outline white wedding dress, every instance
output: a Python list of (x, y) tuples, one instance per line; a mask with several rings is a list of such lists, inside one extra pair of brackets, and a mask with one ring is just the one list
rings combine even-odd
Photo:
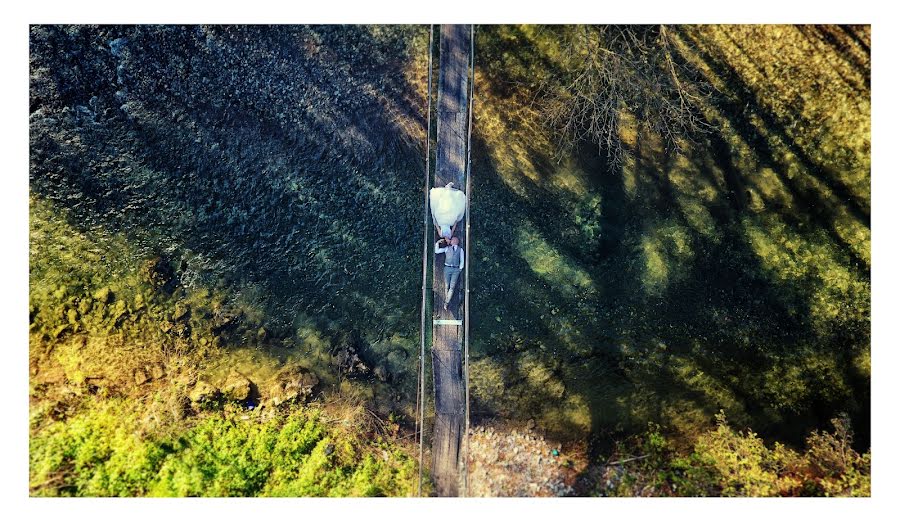
[(446, 187), (440, 187), (432, 188), (429, 193), (431, 210), (434, 223), (441, 229), (441, 236), (450, 237), (452, 227), (463, 218), (466, 210), (466, 198), (465, 193), (452, 187), (453, 182), (449, 182)]

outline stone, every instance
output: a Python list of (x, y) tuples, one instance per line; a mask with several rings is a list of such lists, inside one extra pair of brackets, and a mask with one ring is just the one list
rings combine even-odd
[(150, 368), (150, 374), (153, 379), (157, 380), (165, 376), (165, 370), (163, 366), (158, 363), (154, 363)]
[(189, 395), (190, 400), (197, 403), (212, 399), (219, 394), (219, 390), (214, 386), (205, 381), (199, 380)]
[(311, 397), (315, 387), (319, 384), (319, 379), (315, 374), (304, 368), (298, 365), (290, 365), (279, 372), (267, 388), (266, 395), (272, 405), (277, 406), (284, 403), (293, 401), (304, 402)]
[(220, 330), (228, 326), (240, 317), (241, 313), (240, 310), (234, 311), (227, 310), (223, 311), (215, 311), (212, 324), (213, 330)]
[(250, 380), (238, 372), (232, 371), (226, 379), (221, 391), (227, 399), (240, 402), (248, 398), (250, 394), (252, 385)]
[(143, 369), (139, 369), (134, 372), (134, 380), (136, 385), (141, 385), (147, 383), (149, 380), (149, 378)]

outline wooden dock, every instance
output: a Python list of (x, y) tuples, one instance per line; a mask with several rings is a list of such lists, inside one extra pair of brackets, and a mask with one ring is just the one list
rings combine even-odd
[[(443, 275), (444, 255), (434, 255), (433, 276), (433, 301), (432, 362), (434, 386), (434, 425), (432, 437), (432, 473), (438, 496), (459, 496), (464, 457), (461, 453), (464, 434), (467, 428), (464, 365), (462, 346), (464, 331), (464, 277), (469, 268), (466, 264), (448, 309), (443, 308), (446, 291)], [(466, 190), (466, 174), (469, 104), (469, 69), (471, 46), (470, 25), (441, 25), (437, 113), (437, 130), (435, 176), (434, 187), (441, 187), (452, 181), (457, 189)], [(463, 221), (455, 228), (461, 246), (469, 253)]]

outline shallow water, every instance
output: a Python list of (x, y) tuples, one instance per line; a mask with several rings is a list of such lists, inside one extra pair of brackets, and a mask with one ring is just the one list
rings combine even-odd
[[(536, 421), (555, 435), (610, 437), (645, 428), (653, 420), (687, 435), (711, 423), (717, 409), (766, 436), (796, 442), (839, 410), (850, 410), (863, 446), (868, 438), (868, 257), (868, 221), (837, 205), (821, 185), (844, 171), (847, 187), (856, 188), (869, 153), (860, 146), (843, 162), (793, 159), (813, 138), (828, 146), (840, 135), (796, 136), (794, 146), (738, 109), (750, 74), (714, 32), (686, 31), (683, 38), (708, 43), (708, 67), (732, 84), (712, 111), (722, 115), (720, 133), (682, 158), (666, 154), (651, 139), (631, 142), (632, 162), (613, 170), (589, 147), (556, 164), (552, 160), (552, 143), (508, 82), (553, 62), (546, 34), (512, 26), (497, 26), (478, 33), (480, 74), (473, 153), (471, 296), (473, 414)], [(418, 27), (56, 27), (32, 28), (31, 194), (97, 246), (93, 256), (78, 252), (52, 259), (46, 287), (65, 284), (64, 264), (73, 264), (88, 282), (94, 263), (111, 279), (131, 273), (145, 260), (161, 256), (183, 289), (216, 289), (255, 327), (263, 326), (276, 350), (301, 353), (354, 344), (371, 364), (386, 363), (392, 380), (368, 386), (373, 402), (409, 413), (414, 405), (421, 270), (422, 141), (426, 32)], [(233, 344), (243, 356), (253, 342)], [(773, 110), (769, 124), (788, 117)], [(735, 198), (735, 180), (748, 198)], [(868, 211), (868, 200), (854, 201), (856, 208)]]

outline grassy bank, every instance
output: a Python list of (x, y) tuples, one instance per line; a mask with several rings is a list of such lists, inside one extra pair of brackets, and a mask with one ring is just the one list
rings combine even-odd
[(117, 398), (84, 400), (80, 410), (63, 420), (54, 420), (53, 409), (59, 405), (39, 404), (32, 409), (31, 425), (35, 434), (30, 443), (31, 494), (38, 496), (218, 496), (414, 496), (418, 485), (417, 463), (412, 446), (400, 446), (395, 439), (373, 438), (364, 431), (366, 424), (361, 412), (337, 421), (334, 409), (296, 408), (279, 413), (248, 411), (235, 406), (203, 415), (187, 423), (161, 428), (155, 422), (146, 402)]

